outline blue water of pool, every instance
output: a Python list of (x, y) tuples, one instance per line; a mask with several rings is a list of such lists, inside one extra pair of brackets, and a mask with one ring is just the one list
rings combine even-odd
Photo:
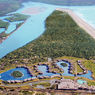
[(38, 70), (42, 72), (42, 75), (38, 75), (38, 77), (41, 76), (50, 76), (57, 75), (61, 75), (57, 73), (52, 73), (48, 71), (49, 67), (46, 65), (39, 65), (38, 68)]
[[(64, 70), (64, 73), (61, 75), (66, 76), (74, 76), (74, 75), (69, 73), (70, 62), (69, 64), (69, 62), (61, 61), (56, 63), (58, 66)], [(60, 64), (62, 63), (66, 63), (67, 65), (67, 67), (64, 67)]]
[[(5, 81), (10, 80), (22, 80), (27, 79), (32, 77), (32, 76), (28, 70), (27, 68), (23, 68), (19, 67), (19, 68), (12, 69), (0, 74), (0, 79)], [(24, 75), (22, 77), (16, 78), (12, 76), (11, 77), (11, 73), (14, 71), (19, 71)]]
[(88, 83), (86, 81), (82, 80), (77, 80), (77, 83), (81, 84)]
[[(64, 73), (61, 75), (66, 76), (74, 76), (74, 74), (69, 73), (70, 63), (65, 61), (62, 61), (55, 63), (61, 68), (64, 70)], [(79, 75), (76, 76), (83, 77), (84, 77), (92, 80), (93, 78), (92, 77), (92, 73), (89, 69), (87, 74)], [(69, 66), (65, 67), (64, 67), (60, 64), (62, 63), (65, 63)]]

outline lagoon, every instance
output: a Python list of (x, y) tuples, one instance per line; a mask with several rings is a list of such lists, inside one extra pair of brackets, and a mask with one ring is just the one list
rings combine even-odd
[[(28, 70), (27, 68), (23, 68), (19, 67), (19, 68), (12, 69), (0, 74), (0, 79), (5, 81), (12, 80), (22, 80), (27, 79), (32, 77), (32, 76)], [(11, 75), (14, 71), (18, 71), (22, 73), (24, 75), (22, 77), (16, 78)]]

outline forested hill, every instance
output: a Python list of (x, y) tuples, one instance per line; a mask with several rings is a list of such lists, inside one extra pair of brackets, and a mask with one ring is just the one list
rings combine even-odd
[(10, 53), (4, 57), (5, 58), (0, 59), (0, 64), (5, 64), (6, 62), (6, 67), (8, 64), (8, 66), (12, 64), (19, 63), (17, 64), (26, 63), (32, 64), (30, 63), (36, 63), (40, 62), (47, 61), (48, 58), (56, 58), (64, 56), (69, 56), (81, 58), (91, 59), (95, 59), (95, 39), (94, 39), (89, 35), (82, 29), (78, 26), (68, 14), (64, 12), (64, 13), (59, 11), (55, 11), (47, 18), (45, 23), (46, 29), (44, 33), (40, 37), (24, 46)]

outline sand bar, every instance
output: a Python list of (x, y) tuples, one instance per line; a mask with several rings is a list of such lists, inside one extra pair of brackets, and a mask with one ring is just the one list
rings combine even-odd
[(78, 25), (82, 28), (95, 39), (95, 28), (90, 25), (85, 21), (82, 19), (71, 10), (66, 8), (58, 8), (55, 10), (64, 11), (62, 12), (67, 12), (73, 19)]
[(36, 14), (38, 14), (45, 11), (47, 8), (45, 7), (31, 7), (33, 8), (28, 8), (22, 11), (22, 13), (29, 15)]

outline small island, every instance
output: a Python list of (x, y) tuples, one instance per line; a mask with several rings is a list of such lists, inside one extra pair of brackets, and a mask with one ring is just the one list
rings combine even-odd
[(6, 19), (4, 20), (8, 20), (10, 22), (20, 21), (24, 21), (30, 16), (26, 15), (17, 13), (13, 14), (12, 13), (11, 17), (4, 18)]
[(23, 76), (23, 74), (19, 71), (15, 71), (11, 73), (11, 76), (16, 77), (14, 78), (19, 78)]
[(61, 63), (61, 66), (65, 67), (69, 66), (65, 63)]

